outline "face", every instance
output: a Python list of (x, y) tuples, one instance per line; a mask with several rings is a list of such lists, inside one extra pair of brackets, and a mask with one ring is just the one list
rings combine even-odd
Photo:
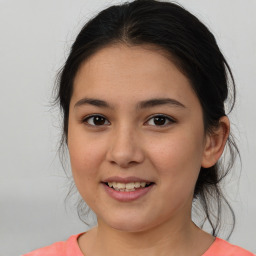
[(188, 80), (176, 67), (173, 63), (157, 51), (143, 47), (129, 47), (122, 45), (115, 45), (100, 50), (82, 65), (75, 78), (73, 94), (71, 98), (68, 129), (68, 144), (74, 181), (83, 199), (96, 214), (98, 219), (98, 223), (123, 231), (142, 231), (160, 225), (170, 223), (174, 220), (184, 221), (190, 218), (191, 204), (195, 185), (204, 156), (206, 136), (204, 132), (202, 108)]

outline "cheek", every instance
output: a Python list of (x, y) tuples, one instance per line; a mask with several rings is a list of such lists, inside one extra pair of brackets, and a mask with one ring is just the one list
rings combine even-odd
[[(170, 184), (174, 188), (187, 187), (190, 189), (194, 187), (200, 170), (203, 150), (203, 140), (202, 133), (197, 132), (193, 131), (182, 131), (176, 132), (165, 137), (160, 140), (156, 141), (152, 140), (151, 150), (150, 157), (154, 166), (159, 173), (160, 178), (160, 182), (165, 183), (170, 188)], [(169, 185), (168, 183), (164, 181), (168, 181)]]
[[(199, 174), (201, 163), (201, 154), (200, 147), (202, 147), (201, 143), (192, 136), (184, 136), (184, 134), (176, 134), (174, 137), (170, 136), (170, 139), (166, 139), (155, 145), (151, 153), (151, 159), (158, 173), (158, 183), (159, 193), (162, 199), (159, 203), (162, 207), (158, 207), (165, 210), (161, 214), (168, 216), (178, 209), (182, 209), (190, 206), (193, 197), (195, 185)], [(165, 207), (167, 203), (169, 206)]]
[(85, 136), (85, 133), (79, 133), (77, 130), (77, 133), (72, 129), (69, 133), (73, 135), (69, 139), (69, 150), (71, 165), (72, 172), (74, 181), (79, 192), (82, 197), (87, 204), (90, 208), (94, 209), (95, 204), (98, 200), (97, 187), (100, 180), (99, 172), (101, 163), (104, 158), (104, 154), (102, 145), (102, 141), (98, 140), (92, 136)]
[(78, 189), (81, 182), (81, 186), (88, 182), (88, 186), (93, 183), (89, 181), (97, 179), (98, 174), (97, 170), (100, 170), (100, 165), (104, 156), (104, 152), (103, 141), (97, 139), (97, 134), (86, 134), (82, 126), (78, 127), (70, 125), (68, 141), (68, 146), (71, 164), (71, 167), (74, 179)]

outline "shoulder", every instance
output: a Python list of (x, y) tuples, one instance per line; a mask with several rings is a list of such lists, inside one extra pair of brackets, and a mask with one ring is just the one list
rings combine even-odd
[(212, 245), (206, 252), (203, 256), (255, 256), (254, 254), (238, 246), (232, 244), (220, 238), (216, 237), (215, 241)]
[(22, 255), (23, 256), (72, 256), (74, 255), (79, 256), (83, 256), (78, 245), (78, 244), (77, 240), (79, 236), (83, 234), (84, 233), (79, 234), (70, 236), (68, 240), (64, 241), (57, 242), (51, 245), (41, 248), (38, 249), (26, 254)]

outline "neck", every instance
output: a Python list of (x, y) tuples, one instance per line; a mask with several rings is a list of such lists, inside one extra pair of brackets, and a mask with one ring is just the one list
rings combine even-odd
[(123, 256), (129, 255), (152, 256), (162, 256), (166, 255), (171, 256), (176, 255), (202, 255), (214, 241), (213, 237), (199, 229), (189, 218), (180, 225), (176, 225), (177, 221), (148, 229), (144, 231), (136, 232), (128, 232), (117, 230), (106, 225), (100, 219), (98, 222), (98, 226), (94, 228), (85, 235), (79, 244), (85, 255), (92, 255), (119, 256), (121, 251)]
[[(115, 230), (105, 232), (99, 227), (97, 231), (97, 235), (99, 239), (103, 242), (104, 248), (108, 248), (109, 254), (113, 256), (118, 255), (122, 250), (122, 255), (148, 255), (146, 256), (154, 255), (158, 255), (160, 256), (162, 252), (167, 251), (168, 248), (174, 250), (176, 246), (176, 248), (180, 247), (188, 241), (190, 236), (190, 230), (187, 231), (179, 229), (176, 227), (171, 230), (167, 230), (165, 225), (164, 227), (150, 228), (152, 229), (144, 231), (138, 232), (127, 232)], [(110, 238), (111, 236), (111, 241), (106, 237), (108, 234)], [(115, 248), (112, 248), (114, 244)]]

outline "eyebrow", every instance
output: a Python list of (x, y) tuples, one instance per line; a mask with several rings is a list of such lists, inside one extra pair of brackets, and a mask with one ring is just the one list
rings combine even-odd
[[(177, 107), (186, 108), (185, 105), (178, 101), (174, 99), (168, 98), (155, 98), (151, 99), (139, 102), (136, 106), (137, 111), (138, 110), (140, 109), (144, 109), (161, 105), (167, 105)], [(102, 108), (106, 108), (113, 109), (115, 108), (105, 101), (99, 99), (91, 98), (84, 98), (80, 100), (74, 105), (74, 108), (85, 105), (91, 105), (96, 106)]]

